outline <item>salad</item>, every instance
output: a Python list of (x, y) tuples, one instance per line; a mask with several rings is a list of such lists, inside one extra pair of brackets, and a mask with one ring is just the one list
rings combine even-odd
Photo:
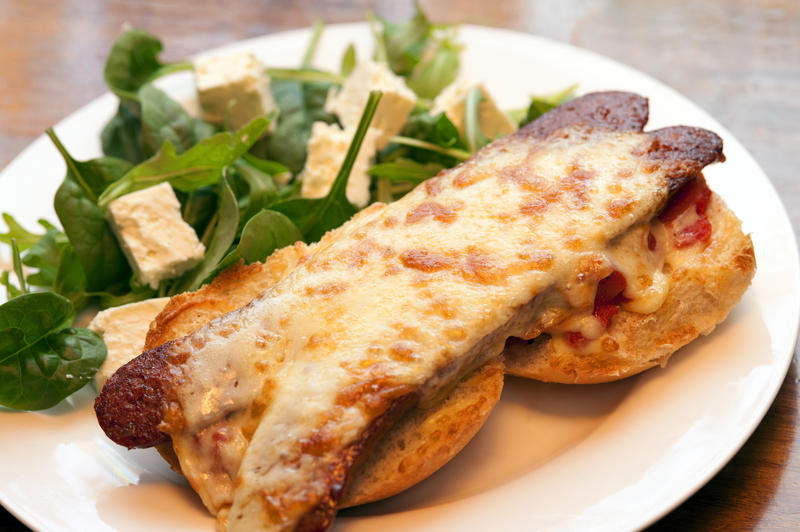
[[(506, 112), (499, 109), (482, 85), (459, 78), (460, 49), (456, 27), (432, 23), (418, 7), (414, 18), (396, 23), (369, 15), (375, 46), (373, 57), (357, 57), (353, 45), (345, 49), (338, 72), (318, 70), (312, 62), (324, 25), (316, 23), (301, 65), (290, 69), (257, 65), (256, 88), (230, 80), (231, 65), (252, 62), (254, 58), (226, 58), (217, 65), (199, 60), (164, 63), (158, 58), (163, 46), (157, 37), (137, 29), (127, 29), (112, 46), (103, 75), (110, 90), (119, 98), (119, 107), (100, 135), (104, 157), (83, 161), (74, 159), (52, 129), (46, 132), (66, 163), (67, 173), (53, 200), (58, 221), (39, 220), (40, 229), (21, 226), (10, 213), (1, 214), (8, 229), (0, 234), (0, 242), (11, 249), (12, 267), (0, 275), (8, 300), (0, 306), (0, 406), (33, 411), (55, 405), (91, 381), (106, 357), (107, 347), (98, 333), (75, 325), (77, 314), (85, 309), (108, 308), (197, 289), (230, 265), (265, 260), (274, 250), (301, 240), (311, 244), (372, 202), (392, 202), (429, 177), (464, 160), (492, 140), (532, 120), (572, 96), (574, 86), (556, 94), (532, 98), (528, 108)], [(114, 209), (115, 202), (165, 185), (201, 251), (178, 267), (148, 278)], [(196, 117), (152, 83), (161, 76), (194, 68), (202, 114)], [(248, 104), (255, 90), (257, 104)]]

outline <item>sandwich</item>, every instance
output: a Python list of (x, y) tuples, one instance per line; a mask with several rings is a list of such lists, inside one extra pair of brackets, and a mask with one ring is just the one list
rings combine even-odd
[[(379, 438), (414, 408), (428, 409), (439, 403), (473, 372), (513, 349), (519, 360), (537, 349), (536, 337), (573, 346), (572, 357), (592, 357), (598, 343), (606, 351), (621, 333), (614, 326), (624, 312), (638, 312), (626, 285), (648, 288), (644, 279), (627, 279), (614, 258), (627, 255), (613, 251), (639, 238), (652, 254), (671, 246), (664, 235), (651, 235), (653, 220), (662, 212), (661, 229), (679, 235), (697, 233), (690, 247), (703, 245), (712, 219), (705, 201), (691, 204), (699, 220), (678, 223), (662, 214), (669, 198), (688, 184), (698, 184), (703, 166), (723, 159), (721, 139), (709, 131), (681, 126), (643, 133), (647, 117), (647, 100), (632, 94), (612, 92), (586, 95), (558, 108), (511, 135), (495, 141), (466, 162), (431, 179), (394, 204), (370, 206), (321, 241), (287, 273), (245, 306), (216, 318), (190, 334), (154, 347), (121, 368), (107, 383), (94, 405), (101, 426), (114, 441), (132, 448), (170, 443), (181, 469), (221, 525), (233, 530), (324, 529), (330, 524), (357, 466), (366, 461)], [(739, 271), (754, 267), (751, 245), (749, 263), (742, 250)], [(592, 319), (605, 326), (610, 342), (595, 327), (581, 325)], [(583, 372), (562, 365), (565, 376)]]

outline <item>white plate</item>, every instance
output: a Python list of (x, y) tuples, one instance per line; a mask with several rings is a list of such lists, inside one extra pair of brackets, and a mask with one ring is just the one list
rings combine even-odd
[[(444, 469), (409, 492), (383, 502), (342, 512), (335, 523), (336, 530), (433, 530), (628, 529), (646, 526), (676, 506), (711, 478), (743, 444), (765, 414), (783, 380), (791, 358), (800, 312), (798, 257), (790, 222), (770, 182), (743, 147), (717, 122), (673, 90), (636, 71), (589, 52), (539, 38), (496, 29), (464, 27), (464, 70), (475, 79), (482, 80), (506, 109), (523, 106), (531, 93), (549, 92), (577, 82), (582, 92), (610, 88), (636, 91), (651, 98), (651, 127), (682, 123), (710, 128), (724, 137), (727, 162), (707, 169), (708, 182), (741, 217), (755, 244), (759, 271), (743, 300), (722, 327), (674, 356), (668, 366), (619, 383), (593, 386), (561, 386), (509, 379), (500, 404), (476, 439)], [(32, 528), (44, 530), (213, 530), (213, 522), (184, 481), (170, 471), (153, 450), (126, 451), (107, 440), (97, 426), (91, 409), (92, 391), (83, 390), (67, 403), (45, 413), (0, 412), (0, 502)], [(40, 137), (0, 174), (0, 211), (10, 211), (30, 227), (39, 216), (55, 220), (51, 199), (65, 168), (50, 142)], [(115, 110), (115, 98), (107, 94), (73, 114), (55, 129), (74, 157), (86, 158), (100, 154), (98, 132)], [(297, 65), (310, 33), (304, 29), (238, 43), (224, 49), (250, 49), (271, 66)], [(317, 64), (337, 69), (341, 51), (353, 40), (362, 58), (371, 51), (371, 39), (364, 24), (327, 27), (320, 45)], [(191, 99), (192, 86), (189, 74), (180, 74), (159, 83), (179, 99)]]

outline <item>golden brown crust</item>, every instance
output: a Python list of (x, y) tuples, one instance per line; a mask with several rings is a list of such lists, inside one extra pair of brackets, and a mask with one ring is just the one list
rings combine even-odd
[(710, 333), (716, 325), (723, 321), (730, 311), (738, 302), (749, 285), (755, 271), (755, 260), (752, 242), (749, 236), (742, 233), (740, 222), (719, 197), (713, 195), (707, 212), (713, 228), (711, 243), (703, 249), (699, 244), (679, 253), (680, 263), (671, 264), (670, 290), (664, 304), (654, 313), (645, 315), (622, 310), (613, 319), (608, 332), (619, 345), (619, 349), (611, 352), (586, 354), (558, 352), (549, 336), (543, 335), (530, 342), (515, 339), (509, 342), (504, 353), (507, 373), (549, 382), (585, 384), (614, 381), (640, 372), (657, 365), (664, 365), (674, 352), (700, 335)]
[(415, 407), (387, 432), (363, 463), (342, 497), (341, 507), (348, 507), (375, 501), (398, 493), (425, 479), (447, 463), (477, 434), (500, 397), (503, 386), (503, 365), (497, 358), (469, 374), (440, 402), (429, 408)]
[[(384, 435), (359, 468), (342, 496), (342, 506), (353, 506), (391, 496), (414, 485), (442, 467), (460, 451), (480, 429), (500, 397), (503, 384), (502, 363), (493, 361), (468, 375), (434, 407), (412, 409)], [(145, 344), (146, 351), (169, 341), (187, 335), (218, 316), (242, 306), (283, 278), (315, 249), (300, 243), (277, 251), (264, 262), (249, 265), (237, 264), (224, 271), (211, 283), (194, 292), (175, 295), (151, 325)], [(157, 450), (176, 472), (180, 473), (180, 466), (171, 443), (158, 444)]]
[(190, 334), (218, 316), (241, 307), (285, 277), (295, 266), (312, 252), (312, 248), (301, 242), (275, 251), (266, 261), (247, 265), (239, 263), (221, 272), (212, 282), (196, 291), (179, 294), (171, 298), (167, 305), (151, 324), (145, 342), (145, 352), (169, 341)]

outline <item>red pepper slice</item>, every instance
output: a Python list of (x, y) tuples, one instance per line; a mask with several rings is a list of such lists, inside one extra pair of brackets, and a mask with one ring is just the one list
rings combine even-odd
[(620, 296), (627, 286), (627, 282), (623, 274), (615, 269), (609, 276), (602, 279), (598, 284), (595, 300), (595, 309), (600, 305), (611, 303), (620, 303), (624, 301), (617, 301)]
[(692, 225), (678, 229), (673, 228), (673, 233), (676, 248), (682, 248), (690, 246), (698, 242), (708, 245), (710, 241), (712, 229), (706, 213), (711, 197), (711, 191), (703, 178), (699, 177), (687, 184), (672, 197), (668, 204), (659, 216), (660, 221), (669, 226), (684, 212), (693, 206), (698, 218)]
[(662, 223), (669, 224), (674, 221), (677, 217), (693, 205), (695, 206), (695, 212), (699, 215), (705, 215), (711, 196), (711, 191), (706, 184), (704, 179), (701, 177), (693, 180), (682, 187), (670, 200), (665, 208), (659, 215), (659, 219)]
[(712, 229), (710, 222), (704, 214), (693, 224), (675, 233), (675, 246), (678, 248), (688, 247), (697, 242), (701, 242), (708, 244), (710, 240)]
[(566, 333), (566, 338), (569, 344), (577, 348), (582, 348), (588, 343), (588, 339), (579, 332), (573, 332), (571, 331)]

